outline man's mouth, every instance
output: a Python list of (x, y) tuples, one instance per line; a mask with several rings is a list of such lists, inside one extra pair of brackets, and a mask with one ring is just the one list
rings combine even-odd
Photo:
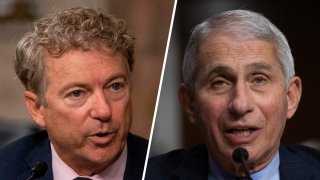
[(235, 135), (244, 137), (249, 136), (252, 132), (256, 130), (255, 128), (249, 128), (247, 129), (230, 129), (226, 131), (228, 133), (235, 134)]
[(89, 138), (93, 143), (100, 146), (104, 146), (109, 144), (114, 138), (116, 134), (115, 132), (99, 132), (92, 134)]
[(228, 129), (225, 131), (225, 135), (226, 137), (231, 143), (239, 145), (240, 144), (247, 144), (251, 142), (257, 138), (259, 134), (259, 128), (251, 127), (236, 127)]
[(110, 133), (99, 133), (95, 134), (95, 136), (102, 137), (106, 136)]

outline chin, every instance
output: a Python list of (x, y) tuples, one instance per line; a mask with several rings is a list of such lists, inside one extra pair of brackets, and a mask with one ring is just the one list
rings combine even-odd
[(102, 157), (100, 156), (94, 156), (88, 157), (88, 161), (91, 162), (87, 164), (91, 164), (92, 167), (103, 167), (103, 168), (107, 167), (114, 162), (116, 158), (114, 156), (110, 156), (110, 154), (107, 156)]

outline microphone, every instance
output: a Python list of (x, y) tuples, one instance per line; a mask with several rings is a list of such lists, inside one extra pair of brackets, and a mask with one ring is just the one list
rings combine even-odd
[(246, 176), (249, 180), (252, 180), (251, 176), (250, 176), (248, 167), (246, 161), (247, 161), (249, 156), (248, 151), (244, 148), (241, 147), (236, 149), (233, 152), (233, 160), (238, 163), (241, 163), (243, 165)]
[(37, 161), (35, 166), (33, 168), (32, 166), (31, 172), (31, 176), (26, 180), (32, 180), (36, 178), (42, 177), (45, 173), (47, 171), (48, 167), (46, 163), (41, 161)]

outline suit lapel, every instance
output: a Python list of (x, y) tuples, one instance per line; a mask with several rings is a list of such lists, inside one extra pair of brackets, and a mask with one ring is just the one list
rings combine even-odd
[(128, 179), (133, 180), (138, 179), (136, 180), (141, 180), (144, 166), (147, 148), (147, 141), (130, 133), (129, 132), (127, 139), (127, 144), (128, 150), (127, 161), (124, 175), (124, 179)]
[[(36, 163), (37, 161), (41, 161), (46, 163), (48, 165), (48, 169), (43, 177), (39, 178), (39, 180), (51, 180), (53, 179), (52, 166), (51, 152), (50, 143), (46, 132), (43, 132), (42, 137), (43, 138), (43, 136), (47, 136), (43, 139), (40, 140), (40, 141), (26, 157), (25, 160), (26, 165), (28, 166), (28, 170), (22, 173), (18, 176), (18, 180), (24, 180), (28, 178), (31, 174), (31, 172), (30, 174), (32, 168)], [(38, 139), (34, 141), (38, 141), (40, 139)]]

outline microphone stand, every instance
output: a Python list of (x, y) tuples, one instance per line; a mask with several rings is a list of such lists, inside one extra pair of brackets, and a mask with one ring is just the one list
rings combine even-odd
[(27, 180), (32, 180), (36, 178), (40, 177), (44, 175), (48, 168), (47, 164), (46, 163), (41, 161), (37, 161), (35, 166), (31, 169), (31, 175), (28, 179), (27, 177)]
[(248, 151), (244, 148), (240, 148), (242, 147), (235, 149), (233, 153), (233, 160), (238, 163), (241, 163), (243, 165), (245, 174), (246, 174), (246, 177), (245, 178), (249, 180), (252, 180), (251, 175), (250, 177), (249, 169), (246, 162), (249, 156)]

